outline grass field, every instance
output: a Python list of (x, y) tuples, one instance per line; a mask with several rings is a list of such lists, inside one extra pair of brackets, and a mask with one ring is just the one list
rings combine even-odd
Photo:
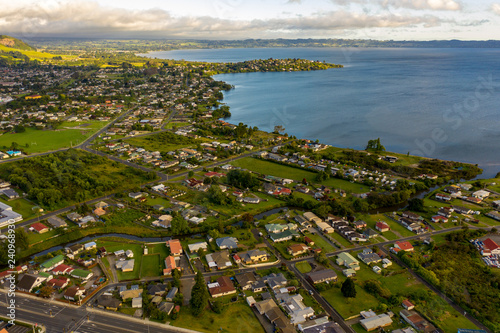
[(119, 281), (137, 279), (139, 279), (141, 263), (143, 252), (142, 245), (138, 243), (132, 242), (128, 240), (124, 239), (109, 240), (101, 238), (96, 240), (97, 246), (98, 248), (102, 246), (106, 248), (107, 252), (114, 252), (120, 250), (132, 250), (134, 254), (133, 260), (135, 258), (134, 269), (132, 272), (122, 272), (119, 270), (117, 270), (117, 276)]
[(310, 264), (306, 261), (301, 261), (303, 262), (297, 262), (295, 265), (295, 266), (301, 273), (305, 274), (311, 271), (312, 269)]
[(201, 317), (194, 317), (190, 312), (189, 308), (185, 307), (181, 307), (181, 310), (177, 319), (170, 322), (170, 324), (174, 326), (187, 328), (198, 331), (212, 333), (212, 332), (229, 333), (264, 333), (265, 331), (251, 310), (246, 303), (241, 302), (225, 306), (222, 314), (217, 314), (207, 309)]
[[(26, 131), (22, 133), (6, 134), (0, 136), (0, 148), (5, 149), (9, 148), (15, 141), (19, 146), (21, 148), (28, 153), (35, 153), (49, 151), (74, 146), (81, 143), (105, 125), (107, 122), (93, 122), (91, 126), (83, 127), (80, 129), (68, 129), (61, 127), (56, 130), (39, 130), (31, 128), (26, 128)], [(78, 126), (78, 123), (69, 123), (73, 126)]]
[[(59, 55), (43, 52), (27, 50), (16, 49), (4, 46), (5, 45), (0, 45), (0, 51), (4, 51), (7, 52), (12, 51), (19, 52), (27, 56), (31, 59), (45, 60), (50, 59)], [(77, 56), (67, 55), (60, 55), (64, 60), (75, 58)]]
[(321, 235), (313, 234), (306, 234), (304, 235), (308, 237), (315, 242), (314, 247), (318, 247), (322, 248), (324, 253), (334, 252), (334, 251), (338, 250), (337, 248), (332, 245), (327, 241), (320, 236)]
[(337, 233), (333, 233), (328, 235), (333, 238), (336, 242), (343, 246), (348, 248), (350, 247), (354, 247), (354, 245), (344, 238), (344, 237)]
[(162, 270), (160, 258), (160, 254), (149, 254), (144, 256), (143, 255), (141, 273), (141, 278), (146, 277), (152, 277), (161, 276)]
[[(268, 161), (250, 157), (247, 157), (231, 162), (233, 165), (259, 173), (273, 176), (301, 181), (305, 178), (309, 183), (318, 183), (315, 181), (316, 173), (306, 170), (283, 165)], [(348, 181), (334, 178), (331, 178), (321, 183), (324, 185), (351, 191), (355, 193), (364, 193), (370, 190), (367, 186), (360, 184), (352, 183)]]
[[(358, 285), (356, 285), (357, 296), (353, 299), (349, 299), (344, 297), (341, 292), (340, 287), (332, 287), (331, 289), (321, 292), (321, 294), (336, 310), (344, 319), (349, 318), (353, 316), (359, 315), (359, 311), (364, 311), (368, 309), (372, 309), (376, 308), (379, 303), (377, 299), (373, 296), (365, 291)], [(345, 280), (341, 278), (339, 274), (339, 280), (343, 281)]]
[(1, 199), (0, 197), (0, 202), (4, 203), (12, 207), (13, 211), (14, 211), (22, 215), (24, 220), (31, 218), (36, 216), (36, 212), (32, 210), (36, 205), (25, 199), (21, 198), (8, 201), (6, 200), (2, 197)]
[(278, 177), (291, 179), (295, 180), (300, 181), (304, 178), (309, 181), (313, 182), (316, 175), (315, 173), (309, 171), (282, 165), (275, 163), (250, 157), (247, 157), (231, 162), (233, 165), (259, 173)]

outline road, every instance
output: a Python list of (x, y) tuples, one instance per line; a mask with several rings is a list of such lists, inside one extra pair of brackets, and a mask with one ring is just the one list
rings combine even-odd
[[(36, 298), (17, 293), (15, 298), (16, 302), (16, 319), (30, 322), (45, 326), (47, 333), (75, 332), (86, 333), (116, 333), (117, 331), (126, 333), (145, 332), (157, 333), (164, 332), (174, 333), (181, 332), (189, 332), (189, 330), (180, 329), (171, 326), (154, 323), (147, 321), (98, 309), (94, 309), (84, 306), (79, 307), (68, 305), (50, 300)], [(0, 290), (0, 305), (4, 310), (7, 302), (6, 293)]]

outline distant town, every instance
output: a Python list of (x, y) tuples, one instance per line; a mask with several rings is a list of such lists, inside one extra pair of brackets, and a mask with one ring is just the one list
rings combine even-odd
[(380, 138), (369, 139), (365, 151), (341, 148), (287, 134), (284, 123), (269, 133), (242, 123), (230, 124), (230, 106), (223, 103), (224, 93), (235, 87), (214, 79), (213, 74), (267, 71), (342, 70), (342, 65), (299, 59), (274, 59), (218, 64), (144, 58), (131, 52), (81, 51), (47, 44), (49, 49), (34, 48), (13, 37), (0, 36), (0, 242), (0, 295), (3, 309), (14, 285), (16, 309), (15, 323), (9, 321), (8, 313), (1, 312), (0, 332), (338, 332), (500, 332), (500, 173), (493, 179), (476, 179), (482, 170), (476, 165), (387, 152)]

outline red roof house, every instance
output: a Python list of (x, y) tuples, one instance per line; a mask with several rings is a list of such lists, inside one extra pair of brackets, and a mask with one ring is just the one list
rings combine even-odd
[(38, 222), (33, 224), (30, 227), (30, 229), (32, 229), (36, 232), (40, 234), (49, 231), (49, 227), (41, 223)]
[(402, 241), (404, 242), (398, 241), (397, 240), (394, 246), (400, 250), (404, 251), (408, 251), (410, 252), (414, 250), (414, 249), (411, 243), (407, 241)]
[(385, 232), (390, 230), (390, 227), (386, 222), (382, 221), (378, 221), (375, 226), (376, 229), (381, 232)]

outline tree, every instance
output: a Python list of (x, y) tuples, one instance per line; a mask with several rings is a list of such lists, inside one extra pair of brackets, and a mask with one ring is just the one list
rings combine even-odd
[(280, 125), (276, 125), (275, 127), (274, 125), (274, 129), (273, 133), (279, 134), (285, 131), (285, 130), (284, 126)]
[(423, 199), (415, 198), (414, 199), (410, 199), (408, 202), (408, 209), (412, 211), (416, 211), (423, 212), (424, 210), (424, 201)]
[(341, 291), (344, 297), (349, 298), (355, 298), (356, 296), (356, 292), (355, 285), (352, 279), (351, 278), (347, 278), (344, 282), (341, 287)]
[(54, 290), (52, 287), (46, 285), (41, 288), (39, 293), (38, 295), (43, 298), (50, 298)]
[(386, 149), (382, 144), (381, 146), (380, 138), (375, 139), (377, 140), (369, 140), (367, 145), (366, 150), (372, 150), (376, 152), (382, 152), (386, 150)]
[(29, 245), (28, 236), (24, 228), (16, 228), (15, 230), (16, 242), (16, 246), (17, 246), (22, 249), (27, 249)]
[(171, 226), (171, 230), (174, 236), (175, 235), (183, 235), (188, 233), (191, 231), (187, 221), (185, 219), (180, 216), (177, 216), (172, 219)]
[(206, 308), (208, 304), (208, 292), (205, 285), (205, 281), (201, 271), (198, 271), (195, 278), (195, 283), (192, 289), (191, 294), (190, 304), (191, 306), (191, 310), (194, 316), (199, 316), (203, 313)]

